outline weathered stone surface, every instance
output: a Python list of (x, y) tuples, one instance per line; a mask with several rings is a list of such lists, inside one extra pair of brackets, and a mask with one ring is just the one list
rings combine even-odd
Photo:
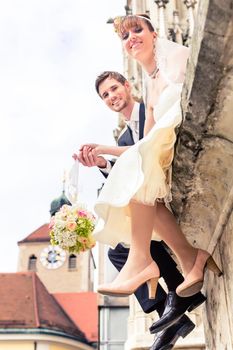
[(180, 215), (187, 202), (187, 196), (193, 186), (195, 167), (199, 154), (203, 149), (203, 141), (208, 137), (216, 135), (218, 137), (232, 141), (231, 129), (233, 123), (229, 122), (231, 120), (232, 92), (231, 88), (232, 82), (231, 70), (233, 65), (233, 61), (232, 48), (230, 44), (233, 38), (232, 10), (233, 0), (226, 0), (219, 5), (219, 1), (200, 1), (197, 24), (192, 43), (192, 52), (188, 68), (187, 78), (184, 86), (182, 104), (184, 115), (184, 121), (180, 129), (180, 133), (177, 145), (176, 154), (174, 162), (174, 208), (176, 213)]
[(182, 103), (184, 118), (177, 141), (173, 170), (173, 199), (172, 207), (179, 220), (183, 230), (191, 242), (210, 251), (215, 257), (219, 264), (223, 266), (225, 276), (218, 278), (211, 273), (207, 274), (205, 284), (208, 300), (205, 312), (205, 330), (208, 350), (233, 350), (233, 309), (232, 305), (233, 295), (233, 242), (232, 238), (233, 222), (232, 214), (233, 204), (233, 49), (233, 0), (210, 0), (200, 2), (196, 28), (193, 37), (191, 57), (189, 61), (187, 76), (182, 97)]
[(220, 241), (220, 248), (221, 256), (220, 256), (222, 268), (224, 273), (223, 280), (224, 278), (224, 286), (226, 293), (225, 292), (226, 297), (227, 315), (228, 315), (229, 333), (231, 341), (231, 345), (233, 349), (233, 302), (232, 304), (233, 296), (233, 280), (232, 282), (233, 274), (232, 254), (233, 252), (233, 241), (232, 237), (233, 229), (233, 214), (231, 214), (223, 235)]
[[(219, 92), (217, 97), (214, 111), (209, 115), (208, 122), (208, 134), (214, 136), (227, 140), (232, 143), (233, 141), (233, 67), (231, 70), (227, 72), (222, 79), (219, 88)], [(233, 51), (232, 56), (233, 58)]]
[(233, 282), (232, 284), (233, 268), (232, 260), (233, 244), (232, 236), (233, 228), (233, 215), (232, 213), (220, 239), (219, 244), (215, 252), (214, 258), (222, 269), (224, 274), (223, 276), (219, 278), (210, 273), (207, 274), (205, 280), (206, 292), (208, 296), (204, 313), (206, 336), (207, 349), (224, 349), (229, 350), (233, 348), (233, 306), (232, 302), (233, 298)]
[(208, 138), (202, 141), (203, 150), (199, 154), (193, 174), (193, 187), (189, 189), (189, 192), (186, 196), (187, 203), (183, 209), (181, 220), (182, 227), (187, 235), (193, 243), (197, 242), (200, 246), (207, 248), (212, 235), (214, 232), (219, 220), (219, 216), (228, 198), (228, 196), (233, 184), (233, 169), (229, 172), (229, 164), (233, 164), (233, 149), (232, 144), (225, 140), (217, 138)]
[[(205, 327), (206, 343), (206, 348), (209, 350), (232, 350), (231, 332), (229, 323), (228, 318), (228, 312), (229, 312), (226, 301), (226, 295), (224, 287), (224, 282), (223, 277), (219, 278), (215, 276), (211, 273), (207, 273), (205, 280), (206, 293), (208, 297), (203, 314), (203, 319)], [(221, 248), (216, 250), (216, 254), (214, 256), (218, 263), (220, 263), (220, 256)]]

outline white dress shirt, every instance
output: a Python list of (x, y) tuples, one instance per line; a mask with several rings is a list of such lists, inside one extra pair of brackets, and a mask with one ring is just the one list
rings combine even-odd
[(132, 111), (130, 120), (126, 120), (126, 125), (127, 125), (131, 128), (134, 142), (135, 143), (139, 141), (139, 112), (140, 104), (136, 102), (135, 103)]
[[(130, 120), (125, 120), (126, 125), (129, 126), (132, 131), (132, 134), (134, 142), (135, 143), (139, 141), (139, 112), (140, 104), (137, 102), (135, 102), (134, 105), (131, 115)], [(105, 168), (99, 168), (100, 170), (106, 174), (109, 174), (111, 170), (112, 166), (109, 160), (107, 160), (107, 164)], [(124, 128), (119, 136), (119, 137), (125, 132), (125, 128)]]

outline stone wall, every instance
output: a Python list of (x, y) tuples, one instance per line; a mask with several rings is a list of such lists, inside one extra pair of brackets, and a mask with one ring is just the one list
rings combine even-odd
[(212, 350), (233, 350), (233, 242), (232, 238), (233, 220), (232, 212), (233, 202), (233, 64), (233, 0), (206, 0), (200, 2), (199, 6), (195, 31), (193, 36), (191, 57), (189, 62), (186, 82), (183, 90), (182, 103), (184, 114), (184, 121), (180, 129), (174, 162), (173, 175), (173, 208), (185, 233), (194, 245), (202, 247), (212, 253), (224, 272), (224, 276), (220, 278), (207, 273), (205, 281), (206, 292), (208, 299), (204, 312), (207, 349)]

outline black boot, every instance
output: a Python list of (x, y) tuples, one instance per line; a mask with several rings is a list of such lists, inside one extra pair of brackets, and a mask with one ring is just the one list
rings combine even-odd
[(158, 335), (150, 349), (151, 350), (169, 350), (173, 348), (179, 337), (185, 338), (195, 327), (194, 323), (185, 315), (184, 315), (174, 324), (160, 333)]
[(156, 322), (154, 322), (150, 328), (150, 333), (156, 333), (161, 331), (169, 327), (176, 322), (183, 316), (186, 311), (192, 311), (200, 305), (206, 300), (206, 297), (200, 292), (191, 297), (182, 298), (178, 296), (175, 292), (169, 292), (165, 304), (165, 309), (161, 318)]

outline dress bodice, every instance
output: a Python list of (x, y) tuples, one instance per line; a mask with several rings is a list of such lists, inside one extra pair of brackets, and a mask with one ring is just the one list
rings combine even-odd
[(177, 101), (180, 101), (181, 93), (183, 84), (181, 83), (175, 83), (169, 82), (160, 95), (158, 100), (156, 104), (154, 106), (154, 117), (155, 121), (157, 121), (165, 115)]

